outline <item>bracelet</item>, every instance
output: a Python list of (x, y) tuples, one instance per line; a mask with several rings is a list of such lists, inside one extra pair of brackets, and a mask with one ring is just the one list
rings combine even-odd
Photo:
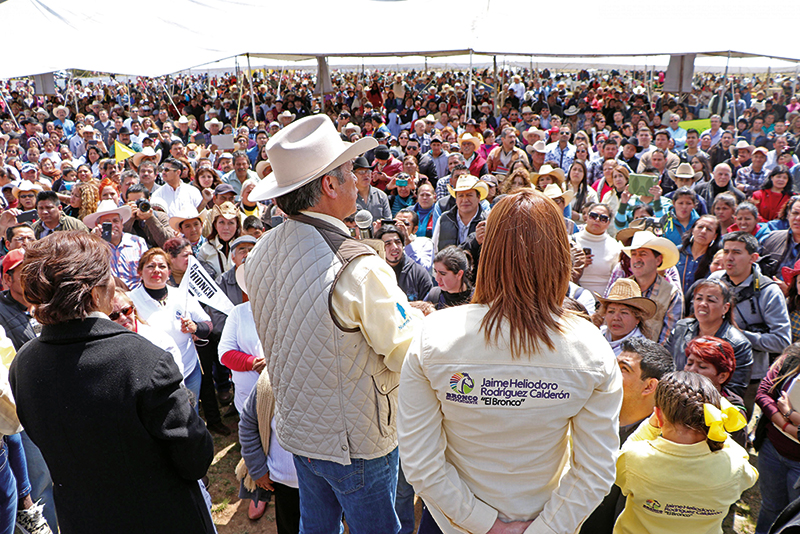
[(790, 421), (786, 421), (782, 428), (780, 429), (784, 432), (785, 432), (787, 427), (791, 424)]

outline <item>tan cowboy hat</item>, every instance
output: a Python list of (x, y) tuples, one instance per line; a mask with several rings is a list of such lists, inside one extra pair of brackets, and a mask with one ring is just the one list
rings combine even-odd
[(645, 316), (645, 320), (652, 318), (655, 314), (657, 310), (657, 305), (653, 300), (641, 296), (641, 290), (636, 281), (628, 278), (621, 278), (616, 280), (610, 289), (607, 297), (596, 296), (597, 300), (604, 304), (614, 303), (623, 304), (637, 309), (643, 312)]
[(521, 111), (520, 114), (523, 115), (528, 114), (532, 114), (534, 113), (531, 107), (529, 106), (524, 106)]
[(114, 200), (102, 200), (98, 205), (96, 212), (84, 217), (83, 221), (89, 228), (93, 228), (97, 225), (98, 219), (105, 215), (114, 214), (118, 214), (122, 219), (123, 224), (129, 220), (132, 215), (130, 207), (125, 205), (118, 207)]
[(278, 119), (283, 118), (289, 118), (293, 121), (296, 117), (296, 114), (292, 113), (287, 110), (285, 110), (277, 116)]
[(546, 154), (546, 145), (543, 140), (539, 140), (532, 144), (527, 146), (526, 149), (527, 152), (532, 155), (536, 152), (543, 154)]
[(475, 151), (480, 150), (481, 142), (480, 138), (469, 133), (464, 133), (459, 140), (459, 146), (465, 142), (469, 142), (475, 147)]
[(546, 132), (535, 127), (530, 127), (522, 134), (527, 143), (532, 144), (536, 143), (536, 141), (542, 141), (546, 139)]
[(256, 164), (255, 171), (259, 178), (263, 179), (267, 174), (268, 170), (271, 170), (271, 163), (267, 160), (263, 160)]
[(627, 227), (618, 231), (615, 237), (621, 243), (625, 244), (625, 242), (632, 238), (635, 233), (652, 228), (657, 224), (653, 219), (647, 218), (646, 217), (633, 220)]
[(557, 184), (553, 183), (546, 186), (543, 192), (543, 194), (552, 200), (554, 200), (559, 197), (563, 198), (565, 205), (570, 203), (574, 197), (574, 192), (570, 190), (565, 191)]
[(478, 192), (480, 200), (484, 200), (487, 196), (489, 192), (488, 186), (485, 182), (474, 176), (466, 174), (459, 177), (455, 188), (452, 188), (448, 183), (447, 187), (451, 196), (456, 197), (456, 193), (460, 191), (465, 191), (474, 189)]
[(144, 158), (155, 158), (160, 159), (161, 151), (155, 151), (152, 147), (148, 146), (142, 149), (141, 151), (134, 154), (131, 159), (134, 166), (138, 168)]
[(755, 147), (744, 140), (739, 140), (736, 144), (731, 146), (729, 150), (734, 157), (738, 155), (738, 150), (747, 150), (751, 155)]
[(169, 221), (170, 227), (177, 232), (180, 233), (180, 224), (186, 220), (197, 219), (203, 224), (205, 221), (205, 213), (198, 213), (195, 207), (190, 207), (192, 208), (185, 209), (174, 216), (170, 217)]
[(330, 118), (325, 115), (313, 115), (291, 123), (271, 138), (267, 145), (267, 153), (273, 169), (255, 188), (249, 196), (251, 201), (272, 199), (295, 190), (317, 178), (377, 146), (378, 142), (372, 137), (363, 138), (354, 143), (343, 142)]
[(631, 245), (622, 249), (629, 257), (632, 250), (644, 248), (650, 249), (660, 253), (662, 256), (662, 264), (657, 268), (660, 272), (676, 265), (679, 259), (679, 253), (677, 248), (674, 243), (668, 239), (656, 236), (651, 232), (647, 230), (643, 230), (634, 234)]
[(42, 192), (43, 188), (40, 184), (36, 183), (26, 180), (22, 180), (19, 185), (12, 188), (12, 195), (18, 199), (20, 192), (34, 191), (38, 192)]
[(548, 164), (544, 164), (546, 165), (542, 165), (538, 172), (531, 172), (531, 180), (533, 184), (538, 186), (538, 182), (540, 177), (550, 175), (557, 179), (559, 185), (564, 183), (566, 177), (564, 171), (558, 167), (554, 167)]
[(674, 172), (669, 170), (668, 173), (673, 179), (677, 178), (687, 180), (689, 179), (696, 180), (700, 179), (704, 174), (700, 172), (695, 173), (690, 163), (681, 163)]

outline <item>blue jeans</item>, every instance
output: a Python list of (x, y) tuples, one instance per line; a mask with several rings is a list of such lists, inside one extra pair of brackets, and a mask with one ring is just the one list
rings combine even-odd
[(193, 402), (196, 411), (199, 415), (199, 407), (200, 391), (202, 379), (202, 373), (200, 364), (198, 361), (194, 370), (189, 375), (184, 378), (184, 383), (186, 387), (194, 396)]
[(58, 532), (58, 527), (57, 516), (53, 494), (53, 484), (49, 469), (39, 449), (31, 440), (25, 431), (20, 433), (25, 453), (29, 477), (31, 484), (31, 497), (34, 502), (40, 502), (44, 507), (43, 514), (48, 524), (53, 532)]
[(400, 534), (413, 534), (415, 526), (414, 503), (414, 489), (406, 480), (401, 465), (398, 470), (398, 478), (396, 495), (395, 510), (400, 521), (401, 525)]
[(765, 439), (758, 456), (759, 485), (761, 493), (761, 507), (756, 526), (756, 534), (767, 534), (770, 528), (781, 511), (791, 502), (800, 496), (800, 490), (797, 486), (800, 482), (800, 462), (789, 460), (778, 453), (769, 439)]
[(29, 480), (26, 459), (20, 434), (4, 436), (8, 450), (8, 457), (16, 480), (18, 500), (21, 501), (31, 493), (31, 485)]
[(382, 457), (370, 460), (353, 458), (350, 465), (343, 465), (330, 461), (318, 460), (296, 455), (294, 461), (298, 475), (301, 515), (300, 534), (339, 534), (342, 528), (341, 521), (343, 512), (351, 534), (397, 534), (400, 530), (400, 524), (395, 509), (399, 456), (397, 447), (392, 452)]
[(0, 438), (0, 534), (13, 534), (15, 527), (17, 508), (17, 486), (9, 458), (7, 445)]

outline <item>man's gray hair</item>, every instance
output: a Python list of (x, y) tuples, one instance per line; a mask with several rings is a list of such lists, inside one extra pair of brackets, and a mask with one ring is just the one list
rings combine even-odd
[(275, 202), (282, 211), (290, 216), (298, 215), (302, 211), (314, 206), (319, 202), (322, 196), (322, 180), (325, 175), (332, 176), (336, 178), (339, 184), (344, 184), (346, 179), (343, 171), (340, 166), (315, 179), (310, 182), (295, 190), (275, 198)]

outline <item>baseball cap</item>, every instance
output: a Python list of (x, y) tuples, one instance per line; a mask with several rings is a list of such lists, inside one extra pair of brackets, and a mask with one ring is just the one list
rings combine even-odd
[(3, 258), (2, 263), (2, 274), (5, 275), (9, 271), (15, 268), (23, 262), (25, 253), (25, 250), (20, 248), (21, 249), (15, 249), (11, 251)]
[(215, 187), (214, 194), (216, 195), (220, 195), (228, 193), (235, 193), (235, 189), (230, 185), (228, 184), (221, 184)]

